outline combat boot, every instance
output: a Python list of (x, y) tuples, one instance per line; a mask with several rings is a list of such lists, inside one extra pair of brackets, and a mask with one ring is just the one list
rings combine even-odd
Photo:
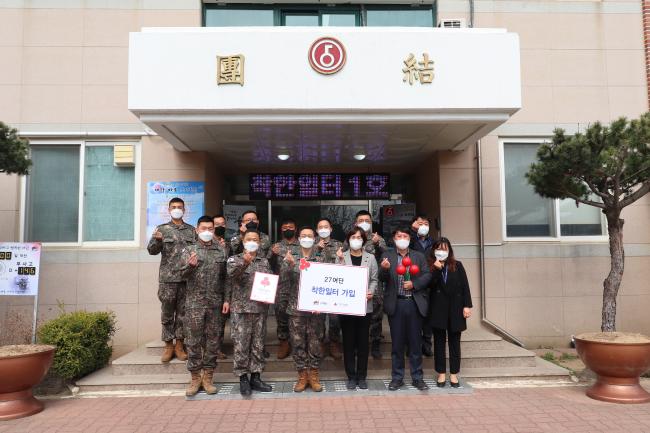
[(186, 389), (186, 396), (193, 396), (197, 394), (201, 386), (201, 375), (200, 370), (196, 370), (198, 371), (192, 371), (191, 374), (191, 381), (187, 388)]
[(207, 394), (217, 394), (217, 389), (213, 383), (213, 377), (214, 369), (204, 369), (201, 384), (203, 388)]
[(251, 386), (247, 374), (244, 374), (240, 376), (240, 394), (245, 397), (250, 396), (252, 393)]
[(335, 360), (339, 360), (342, 359), (341, 345), (337, 342), (334, 341), (330, 342), (330, 354)]
[(280, 340), (280, 342), (277, 353), (277, 358), (279, 359), (283, 359), (287, 358), (290, 354), (291, 353), (291, 349), (288, 340)]
[(167, 341), (169, 342), (165, 342), (165, 346), (161, 358), (161, 362), (165, 363), (170, 362), (174, 355), (174, 346), (173, 341)]
[(321, 392), (323, 388), (320, 382), (319, 375), (319, 370), (317, 369), (310, 369), (309, 374), (309, 385), (315, 393), (316, 392)]
[(294, 392), (303, 392), (306, 388), (308, 384), (309, 380), (308, 375), (308, 371), (307, 369), (303, 369), (298, 372), (298, 380), (295, 385), (294, 388)]
[(252, 373), (251, 376), (250, 381), (250, 385), (252, 389), (257, 391), (264, 392), (272, 392), (272, 387), (261, 380), (260, 373)]
[(177, 359), (181, 361), (183, 361), (187, 360), (187, 355), (184, 349), (183, 344), (183, 339), (176, 339), (176, 343), (174, 349), (174, 353)]

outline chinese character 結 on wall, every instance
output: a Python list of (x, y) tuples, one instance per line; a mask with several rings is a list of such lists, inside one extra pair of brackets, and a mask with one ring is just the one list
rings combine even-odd
[(408, 57), (403, 62), (405, 66), (402, 70), (404, 74), (403, 79), (403, 83), (408, 81), (409, 85), (413, 85), (414, 81), (418, 81), (422, 84), (431, 84), (434, 77), (434, 62), (429, 59), (429, 53), (423, 53), (421, 61), (418, 61), (413, 53), (410, 53)]

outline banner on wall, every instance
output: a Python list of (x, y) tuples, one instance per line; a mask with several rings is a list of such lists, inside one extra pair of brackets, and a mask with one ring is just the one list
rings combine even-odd
[(199, 217), (203, 215), (205, 206), (204, 197), (205, 183), (194, 181), (173, 181), (169, 182), (147, 182), (147, 240), (152, 234), (157, 226), (164, 223), (169, 222), (171, 218), (168, 210), (169, 200), (175, 197), (181, 198), (185, 203), (185, 212), (183, 218), (185, 222), (194, 226)]
[(22, 243), (0, 242), (0, 296), (4, 295), (19, 296), (37, 296), (39, 279), (41, 247), (41, 243)]

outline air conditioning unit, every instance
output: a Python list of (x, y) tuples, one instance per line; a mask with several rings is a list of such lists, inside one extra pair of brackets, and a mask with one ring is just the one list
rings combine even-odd
[(131, 167), (135, 166), (135, 145), (119, 145), (115, 144), (114, 147), (114, 166), (121, 167)]
[(443, 19), (439, 21), (438, 27), (443, 28), (465, 28), (466, 26), (466, 22), (464, 18), (451, 18), (449, 19)]

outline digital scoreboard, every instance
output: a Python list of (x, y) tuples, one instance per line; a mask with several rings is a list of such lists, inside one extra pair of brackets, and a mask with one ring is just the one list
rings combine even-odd
[(352, 199), (390, 199), (390, 175), (385, 173), (366, 173), (360, 174), (338, 173), (314, 174), (301, 173), (279, 174), (270, 174), (257, 173), (249, 175), (249, 200), (329, 200)]

